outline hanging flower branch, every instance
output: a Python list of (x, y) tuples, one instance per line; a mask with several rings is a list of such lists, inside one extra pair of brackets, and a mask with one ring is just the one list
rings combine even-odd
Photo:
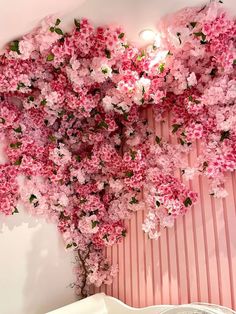
[[(187, 179), (196, 174), (207, 176), (211, 181), (210, 193), (217, 197), (227, 196), (223, 186), (225, 173), (236, 169), (236, 103), (235, 62), (236, 56), (235, 41), (236, 29), (234, 20), (225, 13), (218, 2), (212, 2), (203, 8), (189, 8), (164, 19), (159, 26), (162, 31), (161, 46), (141, 50), (128, 43), (122, 28), (101, 27), (95, 28), (86, 20), (75, 20), (73, 30), (69, 33), (64, 33), (60, 26), (60, 19), (46, 18), (40, 26), (19, 40), (12, 41), (0, 58), (0, 133), (7, 159), (0, 167), (0, 211), (7, 215), (18, 213), (17, 202), (21, 200), (30, 213), (46, 216), (56, 223), (65, 241), (66, 248), (77, 252), (78, 267), (76, 284), (81, 295), (86, 297), (89, 285), (110, 284), (117, 271), (104, 257), (103, 249), (119, 242), (127, 235), (122, 219), (130, 218), (134, 212), (147, 208), (148, 212), (142, 228), (153, 239), (158, 238), (162, 228), (172, 226), (177, 217), (186, 213), (197, 201), (197, 194), (189, 189), (174, 174), (179, 168)], [(145, 113), (148, 108), (152, 109), (158, 122), (164, 119), (169, 112), (172, 116), (171, 137), (178, 138), (175, 145), (150, 128)], [(184, 157), (191, 150), (193, 141), (201, 139), (201, 149), (195, 165), (190, 169), (184, 161)]]

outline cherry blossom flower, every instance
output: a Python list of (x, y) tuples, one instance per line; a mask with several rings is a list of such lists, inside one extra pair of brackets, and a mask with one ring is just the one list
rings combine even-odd
[[(110, 284), (117, 272), (117, 267), (104, 258), (104, 249), (120, 242), (129, 230), (124, 227), (123, 219), (130, 219), (139, 209), (148, 211), (142, 227), (151, 239), (159, 239), (163, 228), (171, 228), (178, 217), (184, 215), (197, 201), (197, 194), (186, 186), (176, 174), (181, 170), (184, 179), (192, 179), (196, 175), (203, 175), (209, 179), (209, 194), (216, 198), (228, 196), (224, 186), (225, 174), (236, 170), (236, 103), (235, 68), (236, 52), (234, 40), (236, 33), (235, 20), (228, 15), (218, 1), (212, 1), (203, 8), (186, 8), (162, 19), (159, 25), (161, 33), (159, 45), (141, 49), (127, 42), (126, 35), (120, 27), (100, 26), (96, 28), (85, 19), (77, 20), (73, 29), (66, 34), (61, 27), (59, 18), (48, 17), (34, 30), (20, 39), (14, 40), (7, 46), (0, 58), (0, 136), (5, 157), (0, 167), (0, 212), (7, 215), (18, 214), (18, 202), (22, 202), (30, 213), (43, 216), (56, 224), (64, 240), (67, 249), (75, 252), (77, 264), (75, 270), (77, 291), (84, 297), (88, 294), (90, 285)], [(170, 118), (170, 133), (164, 135), (158, 134), (150, 127), (146, 109), (152, 110), (156, 121), (160, 122)], [(190, 168), (186, 160), (197, 139), (200, 154)]]

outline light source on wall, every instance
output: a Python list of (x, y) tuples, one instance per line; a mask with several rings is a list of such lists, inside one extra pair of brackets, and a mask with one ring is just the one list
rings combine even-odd
[(150, 67), (152, 67), (162, 62), (166, 62), (165, 61), (166, 56), (167, 58), (168, 52), (167, 50), (162, 50), (161, 47), (162, 46), (161, 39), (162, 41), (161, 34), (159, 33), (157, 33), (151, 29), (145, 29), (141, 31), (140, 30), (139, 37), (148, 44), (146, 48), (147, 52), (148, 50), (149, 55), (153, 57), (152, 61), (150, 63)]
[(155, 40), (155, 37), (156, 35), (154, 31), (150, 29), (146, 29), (142, 30), (139, 34), (140, 39), (141, 39), (146, 42), (150, 42)]
[(140, 30), (139, 36), (141, 40), (146, 42), (147, 43), (153, 43), (151, 44), (157, 48), (159, 48), (161, 45), (161, 34), (159, 33), (157, 33), (151, 29), (145, 29), (141, 31)]

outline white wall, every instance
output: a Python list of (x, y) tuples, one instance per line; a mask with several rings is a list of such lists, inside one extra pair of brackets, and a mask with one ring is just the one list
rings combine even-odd
[[(0, 47), (9, 41), (23, 34), (31, 29), (45, 16), (54, 13), (63, 18), (66, 25), (70, 24), (74, 17), (87, 17), (97, 24), (115, 23), (124, 26), (127, 31), (129, 39), (137, 41), (139, 31), (148, 27), (154, 28), (159, 18), (167, 13), (175, 11), (186, 6), (192, 6), (206, 3), (210, 0), (120, 0), (33, 0), (0, 0)], [(232, 13), (236, 13), (235, 0), (224, 0), (224, 3), (227, 8), (230, 8)]]
[(72, 271), (73, 263), (73, 256), (65, 251), (63, 243), (55, 225), (47, 223), (42, 219), (31, 217), (27, 214), (22, 212), (9, 217), (0, 216), (0, 246), (1, 250), (0, 265), (0, 314), (42, 314), (50, 310), (52, 310), (75, 301), (74, 290), (67, 286), (75, 280)]

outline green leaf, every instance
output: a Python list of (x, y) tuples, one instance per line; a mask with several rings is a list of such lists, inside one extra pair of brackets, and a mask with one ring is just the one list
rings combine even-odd
[(51, 134), (48, 138), (49, 141), (52, 142), (56, 142), (56, 137), (52, 135)]
[(105, 52), (106, 56), (109, 60), (111, 58), (111, 54), (110, 49), (109, 51), (106, 47)]
[(63, 35), (63, 31), (59, 28), (55, 28), (55, 32), (59, 35)]
[(59, 219), (62, 220), (70, 220), (70, 217), (69, 216), (65, 216), (64, 212), (61, 212), (59, 216)]
[(127, 171), (125, 174), (126, 177), (131, 178), (134, 174), (135, 173), (131, 170), (132, 171)]
[(229, 130), (227, 131), (221, 131), (221, 136), (220, 140), (221, 142), (225, 140), (223, 139), (229, 139), (230, 135), (230, 131)]
[(87, 199), (85, 198), (81, 198), (80, 200), (80, 204), (83, 204), (87, 202)]
[(157, 136), (156, 135), (155, 140), (158, 145), (160, 145), (161, 141), (161, 138)]
[(0, 118), (0, 123), (5, 124), (5, 120), (6, 121), (4, 118)]
[(107, 74), (108, 73), (108, 69), (107, 68), (103, 68), (102, 71), (103, 74)]
[(80, 31), (80, 20), (78, 19), (74, 19), (74, 23), (76, 27), (77, 30)]
[(47, 100), (46, 99), (43, 99), (40, 104), (44, 106), (45, 104), (46, 106)]
[(145, 56), (145, 51), (144, 50), (140, 53), (142, 54), (137, 57), (137, 61), (141, 61)]
[[(59, 112), (58, 111), (58, 116), (61, 117), (65, 114), (65, 111), (63, 110)], [(67, 121), (69, 121), (68, 118)]]
[(236, 59), (233, 60), (233, 65), (236, 65)]
[(208, 162), (204, 161), (203, 164), (203, 171), (205, 171), (208, 166)]
[(25, 84), (21, 82), (19, 82), (17, 86), (17, 90), (18, 90), (23, 87), (25, 87)]
[(22, 144), (21, 142), (17, 142), (15, 143), (11, 143), (10, 146), (11, 148), (16, 149), (20, 148)]
[(128, 47), (129, 49), (129, 45), (126, 43), (127, 44), (122, 43), (122, 46), (127, 49)]
[(23, 157), (21, 156), (20, 158), (15, 161), (14, 165), (21, 165)]
[(69, 113), (67, 117), (67, 120), (66, 121), (68, 122), (72, 119), (74, 118), (74, 114), (73, 113)]
[(200, 40), (201, 44), (206, 44), (207, 43), (206, 39), (206, 35), (202, 32), (196, 32), (193, 34), (197, 37), (201, 37), (201, 42)]
[(127, 234), (126, 230), (122, 230), (121, 236), (122, 235), (124, 237), (126, 237), (126, 232)]
[(18, 128), (14, 129), (13, 130), (17, 133), (22, 133), (22, 130), (20, 125)]
[(108, 240), (108, 235), (106, 233), (103, 237), (103, 239), (105, 239), (108, 243), (109, 238)]
[(94, 229), (99, 223), (99, 221), (92, 221), (92, 229)]
[(46, 60), (50, 62), (54, 60), (54, 54), (51, 53), (48, 55)]
[(93, 117), (97, 115), (98, 113), (99, 115), (99, 111), (95, 108), (94, 108), (90, 111), (90, 115)]
[(53, 31), (54, 33), (55, 29), (54, 27), (50, 27), (49, 29), (52, 33)]
[(124, 37), (125, 33), (123, 32), (119, 34), (118, 37), (120, 39), (122, 39)]
[(102, 121), (98, 124), (98, 128), (103, 128), (108, 129), (108, 124), (104, 121)]
[(176, 33), (176, 34), (179, 40), (179, 43), (182, 44), (182, 41), (180, 35), (181, 37), (181, 33), (179, 32)]
[(161, 203), (157, 200), (156, 201), (156, 206), (159, 207), (160, 207)]
[(159, 65), (159, 69), (160, 73), (163, 73), (165, 69), (164, 67), (165, 65), (166, 64), (162, 63)]
[(198, 37), (202, 37), (203, 33), (201, 32), (195, 32), (194, 35)]
[(172, 126), (173, 130), (172, 128), (172, 133), (176, 133), (182, 125), (183, 124), (173, 124)]
[(131, 159), (134, 160), (135, 160), (135, 158), (137, 154), (137, 152), (132, 150), (130, 152)]
[(123, 115), (124, 118), (127, 122), (129, 114), (126, 112), (124, 112)]
[(116, 74), (119, 74), (119, 70), (117, 69), (112, 69), (112, 72)]
[(34, 96), (30, 95), (28, 98), (28, 102), (30, 102), (34, 101)]
[(82, 159), (81, 156), (77, 155), (76, 158), (77, 161), (80, 162), (81, 162)]
[(19, 212), (17, 208), (18, 207), (14, 207), (14, 212), (13, 210), (12, 215), (19, 213)]
[(37, 200), (37, 197), (33, 194), (31, 194), (29, 200), (31, 204), (36, 198)]
[(211, 75), (213, 77), (215, 77), (217, 73), (217, 68), (212, 68), (211, 72), (208, 74)]
[(196, 26), (197, 22), (190, 22), (190, 24), (192, 27), (193, 28)]
[(187, 197), (184, 202), (185, 207), (191, 206), (192, 205), (192, 201), (190, 197)]
[(10, 43), (10, 47), (9, 47), (11, 51), (17, 52), (17, 54), (21, 54), (19, 48), (19, 40), (15, 40)]
[(61, 22), (61, 21), (58, 17), (55, 23), (55, 26), (58, 26)]
[(137, 204), (140, 202), (134, 197), (132, 197), (130, 202), (128, 203), (133, 204)]
[(66, 249), (73, 247), (72, 246), (72, 244), (67, 244)]

